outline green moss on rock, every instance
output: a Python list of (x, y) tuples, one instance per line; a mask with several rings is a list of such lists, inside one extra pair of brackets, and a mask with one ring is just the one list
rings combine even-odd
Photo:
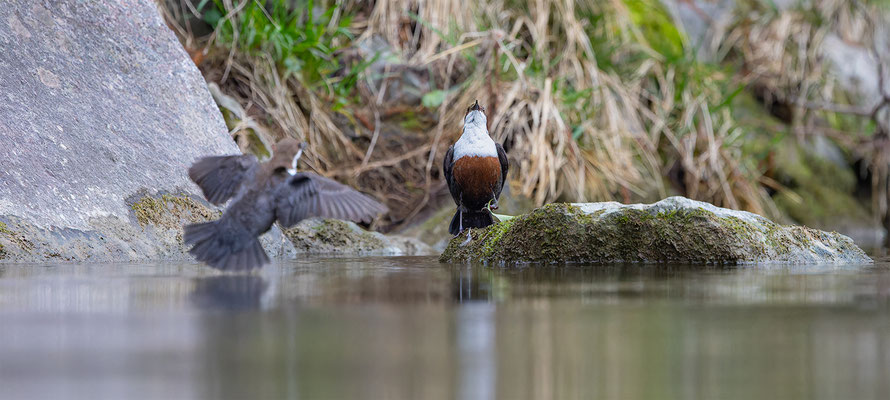
[(387, 246), (384, 240), (377, 234), (363, 230), (355, 225), (347, 222), (333, 219), (311, 219), (302, 222), (294, 227), (284, 230), (285, 235), (299, 251), (319, 253), (367, 253), (381, 250)]
[[(10, 229), (6, 223), (0, 221), (0, 237), (4, 238), (23, 251), (29, 254), (34, 248), (34, 244), (29, 240), (25, 238), (25, 236)], [(0, 243), (0, 259), (6, 258), (9, 254), (9, 253), (2, 243)]]
[(765, 262), (870, 262), (867, 256), (846, 237), (835, 233), (830, 234), (802, 227), (783, 227), (753, 214), (717, 208), (711, 205), (677, 197), (647, 206), (623, 206), (616, 203), (582, 205), (550, 204), (506, 222), (471, 232), (473, 240), (463, 247), (464, 235), (452, 240), (440, 258), (441, 262), (478, 262), (501, 263), (546, 262), (587, 262), (591, 263), (634, 262), (731, 264)]
[(180, 229), (184, 221), (192, 223), (208, 221), (219, 217), (220, 213), (187, 196), (177, 196), (165, 194), (158, 197), (145, 196), (133, 203), (131, 207), (138, 222), (143, 228), (148, 224), (169, 229)]

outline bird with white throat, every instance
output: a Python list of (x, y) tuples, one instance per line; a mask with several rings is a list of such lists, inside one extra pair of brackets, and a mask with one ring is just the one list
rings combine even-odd
[(508, 170), (508, 160), (503, 146), (492, 139), (487, 128), (487, 120), (484, 108), (480, 106), (477, 100), (467, 111), (461, 136), (456, 143), (449, 148), (445, 156), (443, 170), (451, 195), (457, 206), (457, 210), (449, 225), (449, 233), (456, 236), (468, 228), (483, 228), (494, 223), (494, 218), (489, 209), (497, 209), (498, 200), (504, 184)]

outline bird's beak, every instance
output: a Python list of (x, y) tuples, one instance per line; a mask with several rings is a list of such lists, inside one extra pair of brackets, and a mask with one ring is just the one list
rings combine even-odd
[(477, 116), (481, 112), (484, 116), (484, 107), (480, 106), (478, 100), (476, 100), (473, 105), (470, 106), (467, 110), (467, 115), (465, 118), (465, 122), (467, 123), (476, 121), (478, 119)]

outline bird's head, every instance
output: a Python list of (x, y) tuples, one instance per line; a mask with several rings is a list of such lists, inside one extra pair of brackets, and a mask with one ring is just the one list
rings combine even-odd
[(301, 156), (306, 144), (305, 142), (300, 142), (292, 138), (286, 138), (276, 143), (273, 147), (273, 159), (274, 167), (286, 169), (289, 174), (292, 175), (296, 174), (297, 165), (298, 161)]
[(487, 119), (485, 115), (485, 108), (479, 105), (478, 99), (477, 101), (467, 109), (467, 113), (464, 120), (465, 124), (465, 129), (468, 127), (480, 127), (485, 128), (487, 124)]

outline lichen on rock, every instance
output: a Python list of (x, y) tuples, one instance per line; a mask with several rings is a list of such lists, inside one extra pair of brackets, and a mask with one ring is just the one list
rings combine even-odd
[(219, 211), (215, 211), (186, 195), (177, 196), (168, 194), (163, 194), (158, 197), (145, 196), (133, 203), (131, 207), (138, 222), (143, 228), (148, 224), (162, 226), (169, 229), (181, 228), (183, 221), (192, 223), (209, 221), (222, 215)]
[(624, 262), (728, 264), (771, 263), (870, 263), (871, 259), (846, 236), (797, 226), (782, 226), (756, 214), (726, 209), (680, 197), (671, 197), (650, 205), (624, 205), (617, 203), (550, 204), (506, 222), (471, 232), (473, 240), (463, 247), (464, 235), (453, 239), (439, 259), (443, 262), (486, 262), (490, 263), (565, 262), (605, 263)]
[(31, 253), (34, 248), (34, 244), (23, 235), (14, 231), (4, 222), (0, 221), (0, 260), (6, 259), (11, 253)]
[[(7, 228), (6, 224), (2, 222), (0, 222), (0, 235), (5, 234), (11, 233)], [(0, 259), (4, 259), (6, 254), (5, 249), (3, 243), (0, 243)]]

